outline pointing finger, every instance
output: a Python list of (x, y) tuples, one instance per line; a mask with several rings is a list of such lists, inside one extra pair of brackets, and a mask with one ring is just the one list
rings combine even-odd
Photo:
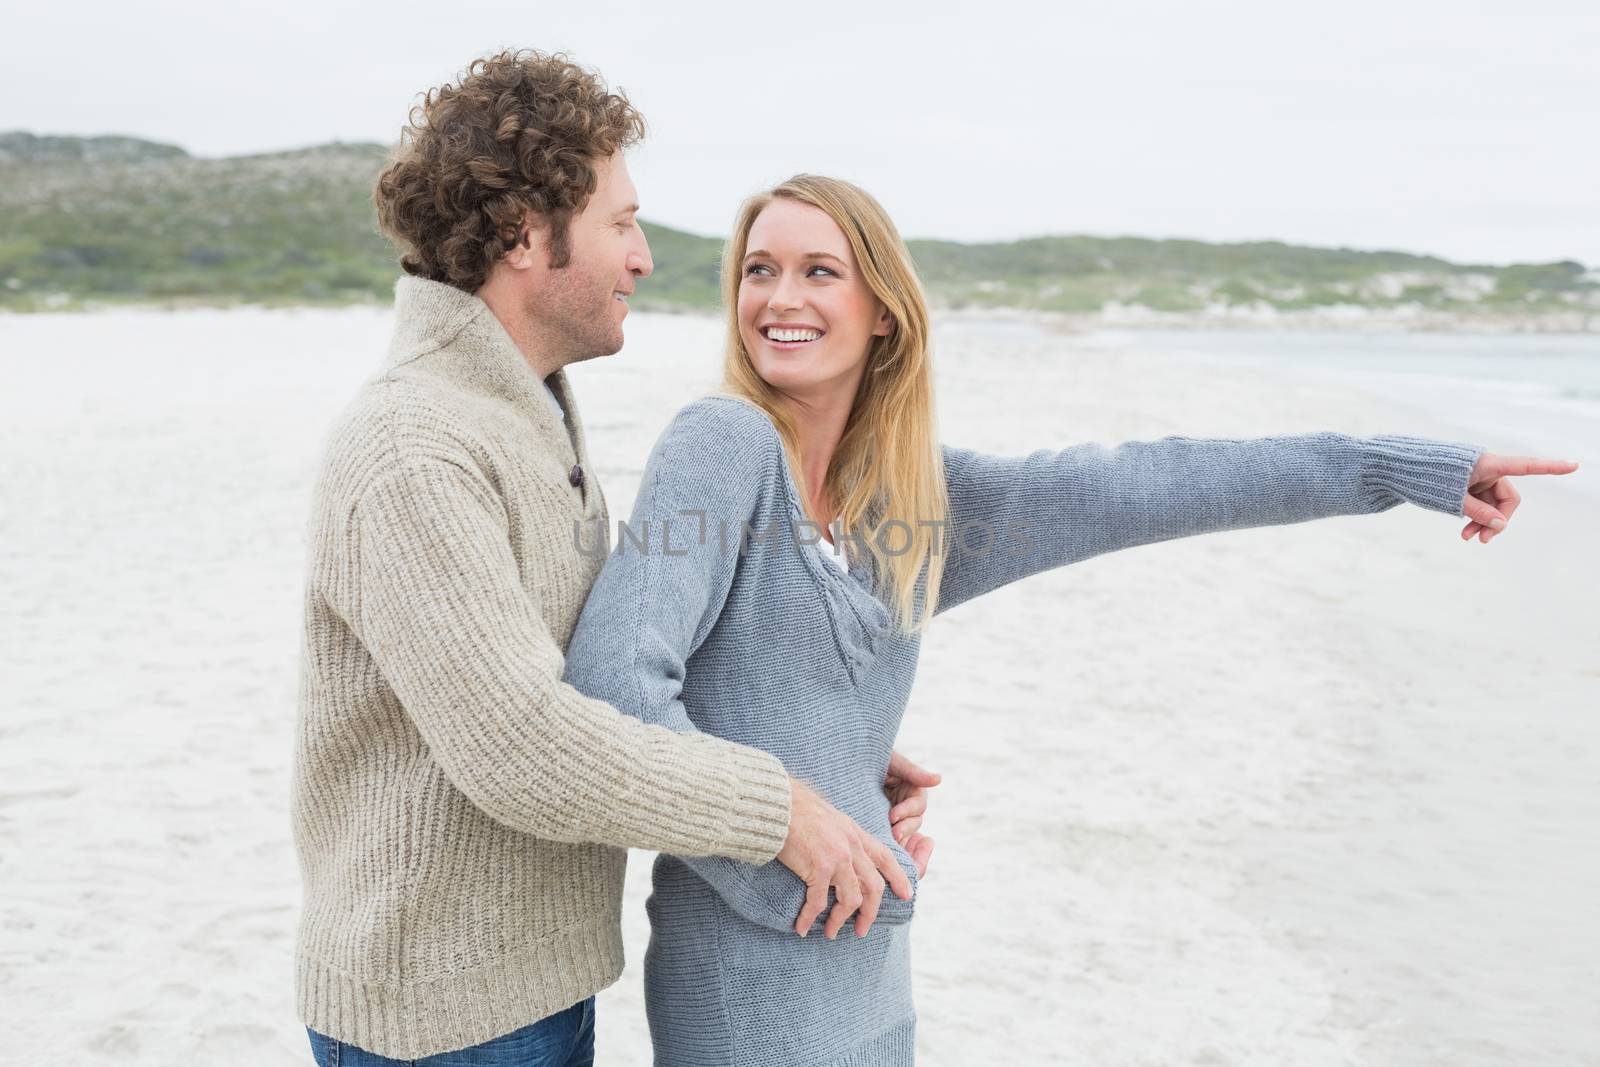
[(1567, 460), (1557, 460), (1523, 456), (1497, 456), (1492, 466), (1493, 476), (1558, 475), (1570, 473), (1578, 468), (1578, 462)]

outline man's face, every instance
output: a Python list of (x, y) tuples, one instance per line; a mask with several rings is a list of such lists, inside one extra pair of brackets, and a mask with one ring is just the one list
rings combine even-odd
[(582, 212), (571, 220), (568, 228), (570, 257), (565, 268), (541, 271), (543, 284), (530, 294), (529, 314), (546, 324), (565, 350), (563, 364), (616, 353), (623, 345), (622, 321), (628, 311), (626, 299), (633, 292), (636, 280), (651, 273), (653, 266), (646, 239), (637, 222), (638, 198), (620, 151), (596, 166), (598, 185)]

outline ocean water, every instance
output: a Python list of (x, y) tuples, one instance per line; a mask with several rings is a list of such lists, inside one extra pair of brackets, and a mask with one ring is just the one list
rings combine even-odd
[[(1408, 411), (1455, 439), (1507, 454), (1574, 460), (1585, 465), (1600, 463), (1600, 338), (1594, 335), (1476, 334), (1110, 329), (1075, 332), (1041, 320), (975, 317), (943, 321), (936, 338), (960, 346), (1043, 347), (1056, 359), (1136, 351), (1149, 367), (1186, 372), (1209, 365), (1231, 380), (1239, 369), (1261, 368), (1278, 381), (1306, 379), (1340, 390), (1353, 388), (1372, 397), (1376, 407)], [(1202, 411), (1169, 432), (1205, 430), (1208, 412)], [(1575, 490), (1600, 498), (1600, 479), (1573, 479)], [(1405, 420), (1369, 432), (1413, 433)]]
[(1147, 351), (1235, 366), (1269, 366), (1337, 380), (1459, 424), (1464, 430), (1500, 451), (1513, 450), (1555, 458), (1600, 461), (1600, 338), (1595, 335), (1245, 332), (1140, 330), (1099, 332), (1084, 339), (1090, 345), (1135, 345)]
[(1279, 366), (1324, 370), (1380, 382), (1408, 382), (1418, 389), (1433, 383), (1466, 383), (1574, 406), (1600, 419), (1600, 336), (1569, 334), (1314, 333), (1267, 332), (1140, 331), (1139, 342), (1153, 350), (1197, 353), (1243, 363), (1270, 361)]

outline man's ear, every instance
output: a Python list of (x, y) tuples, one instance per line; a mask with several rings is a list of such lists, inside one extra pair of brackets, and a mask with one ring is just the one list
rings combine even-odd
[(515, 243), (503, 254), (502, 261), (510, 268), (516, 270), (528, 270), (549, 262), (546, 249), (547, 228), (540, 223), (536, 217), (530, 215), (525, 217), (515, 231)]

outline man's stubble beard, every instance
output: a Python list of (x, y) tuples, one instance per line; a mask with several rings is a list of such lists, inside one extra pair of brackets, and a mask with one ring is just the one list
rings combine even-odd
[(570, 264), (554, 274), (543, 299), (530, 309), (536, 317), (547, 322), (551, 337), (564, 350), (556, 354), (563, 365), (615, 354), (623, 346), (622, 325), (614, 320), (612, 286), (608, 281), (603, 286), (597, 277), (584, 276), (575, 264)]

